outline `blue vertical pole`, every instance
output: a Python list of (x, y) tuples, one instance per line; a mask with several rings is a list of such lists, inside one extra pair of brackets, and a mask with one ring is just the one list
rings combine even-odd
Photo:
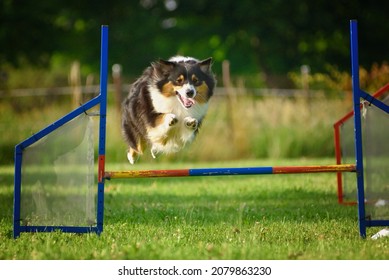
[(13, 220), (13, 237), (15, 238), (19, 237), (20, 233), (20, 219), (21, 187), (21, 178), (22, 156), (22, 149), (20, 145), (15, 146), (15, 159), (14, 157), (15, 162), (14, 183), (14, 199)]
[(107, 99), (107, 91), (108, 69), (108, 26), (104, 25), (101, 28), (101, 49), (100, 72), (100, 117), (99, 140), (99, 145), (98, 168), (98, 183), (97, 206), (97, 233), (101, 233), (103, 230), (104, 202), (104, 183), (105, 161), (106, 128)]
[(354, 130), (355, 144), (356, 166), (357, 185), (358, 201), (358, 207), (359, 229), (361, 237), (366, 237), (366, 228), (365, 205), (364, 183), (363, 164), (362, 137), (362, 127), (361, 123), (360, 102), (361, 98), (360, 95), (359, 72), (358, 49), (358, 43), (357, 20), (351, 20), (350, 23), (351, 52), (351, 61), (352, 79), (353, 97), (354, 119)]

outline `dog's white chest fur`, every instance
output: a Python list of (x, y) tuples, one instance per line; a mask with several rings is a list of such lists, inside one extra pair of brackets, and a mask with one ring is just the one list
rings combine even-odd
[(176, 96), (168, 97), (161, 94), (157, 88), (150, 88), (150, 94), (153, 105), (156, 111), (165, 114), (164, 123), (154, 128), (148, 129), (148, 135), (150, 143), (152, 143), (151, 152), (153, 156), (157, 153), (170, 153), (178, 151), (194, 139), (198, 124), (198, 120), (202, 120), (206, 113), (208, 108), (208, 103), (197, 103), (189, 108), (184, 108)]

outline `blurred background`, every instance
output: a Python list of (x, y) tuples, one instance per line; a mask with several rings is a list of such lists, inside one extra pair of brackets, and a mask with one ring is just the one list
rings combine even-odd
[(184, 152), (161, 160), (201, 161), (264, 158), (307, 157), (330, 157), (334, 155), (332, 124), (351, 109), (351, 95), (349, 37), (349, 19), (358, 19), (359, 25), (361, 87), (372, 93), (389, 81), (389, 26), (386, 21), (389, 1), (324, 1), (292, 0), (242, 1), (133, 0), (89, 1), (85, 0), (51, 1), (3, 0), (0, 4), (0, 134), (0, 165), (13, 163), (13, 149), (15, 145), (87, 100), (98, 94), (100, 46), (100, 25), (109, 24), (109, 93), (107, 155), (109, 161), (126, 162), (125, 145), (120, 132), (120, 102), (127, 93), (129, 86), (153, 60), (170, 57), (177, 54), (203, 59), (213, 57), (213, 68), (218, 81), (216, 92), (210, 106), (209, 114), (197, 140)]

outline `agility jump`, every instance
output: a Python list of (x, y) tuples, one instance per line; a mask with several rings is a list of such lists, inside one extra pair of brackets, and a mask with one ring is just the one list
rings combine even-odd
[(167, 177), (177, 177), (200, 176), (223, 176), (244, 175), (287, 174), (310, 173), (337, 172), (355, 172), (355, 164), (341, 164), (339, 165), (328, 165), (306, 166), (296, 166), (252, 167), (230, 168), (208, 168), (186, 169), (164, 170), (150, 170), (128, 171), (111, 171), (105, 172), (105, 179), (135, 178)]
[[(110, 171), (105, 171), (105, 152), (107, 105), (108, 55), (108, 26), (101, 26), (100, 94), (96, 97), (26, 140), (16, 145), (15, 150), (14, 218), (14, 238), (18, 237), (23, 232), (48, 232), (58, 230), (65, 232), (84, 233), (93, 232), (100, 234), (103, 230), (104, 204), (104, 185), (106, 180), (126, 178), (209, 176), (262, 175), (334, 172), (332, 173), (351, 172), (356, 173), (358, 193), (359, 230), (362, 237), (366, 237), (366, 227), (373, 226), (389, 226), (389, 219), (381, 220), (374, 220), (365, 216), (364, 171), (363, 162), (360, 105), (360, 98), (364, 98), (387, 114), (389, 113), (389, 106), (359, 89), (357, 34), (357, 21), (350, 21), (350, 28), (352, 59), (353, 93), (355, 124), (355, 164), (346, 164), (303, 166), (208, 168), (164, 170)], [(90, 140), (93, 134), (93, 123), (91, 119), (97, 116), (99, 120), (97, 189), (94, 180), (94, 168), (93, 145)], [(68, 209), (74, 207), (63, 201), (65, 196), (70, 194), (72, 198), (76, 197), (83, 206), (79, 209)], [(59, 145), (55, 139), (56, 132), (68, 136), (73, 133), (75, 140)], [(68, 180), (62, 180), (70, 171), (73, 176), (80, 175), (78, 179)], [(59, 199), (48, 203), (45, 199), (42, 190), (50, 193), (51, 200)], [(84, 154), (87, 160), (80, 163), (76, 157), (80, 154)], [(41, 151), (52, 153), (46, 157), (36, 157)], [(46, 187), (45, 182), (58, 182), (52, 187)], [(92, 109), (97, 109), (99, 113), (89, 113)], [(49, 150), (50, 142), (54, 143), (53, 148)], [(58, 211), (58, 207), (64, 207), (62, 212)], [(79, 147), (83, 147), (81, 151), (75, 150)], [(55, 207), (56, 211), (51, 211), (51, 207)]]

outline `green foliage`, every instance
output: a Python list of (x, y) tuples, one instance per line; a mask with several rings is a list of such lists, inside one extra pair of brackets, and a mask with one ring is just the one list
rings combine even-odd
[(197, 139), (190, 148), (180, 153), (175, 159), (207, 161), (255, 158), (311, 157), (332, 156), (334, 152), (332, 125), (336, 118), (346, 112), (345, 104), (338, 100), (330, 100), (319, 98), (313, 98), (309, 103), (306, 99), (281, 97), (254, 98), (247, 95), (241, 94), (231, 101), (227, 99), (219, 99), (212, 100), (209, 111)]
[(0, 5), (0, 67), (5, 64), (21, 65), (25, 61), (44, 66), (50, 65), (54, 56), (59, 54), (71, 61), (77, 60), (97, 71), (99, 52), (99, 26), (107, 23), (110, 27), (110, 63), (121, 63), (124, 67), (124, 75), (131, 77), (140, 73), (150, 61), (159, 58), (167, 58), (177, 53), (202, 58), (213, 56), (215, 60), (215, 69), (218, 74), (221, 70), (220, 65), (224, 59), (231, 60), (233, 74), (250, 74), (263, 71), (266, 75), (283, 75), (298, 68), (304, 64), (310, 65), (314, 72), (323, 72), (327, 64), (335, 65), (342, 71), (349, 69), (349, 48), (348, 21), (353, 18), (360, 20), (361, 50), (361, 64), (366, 68), (375, 62), (380, 63), (386, 56), (386, 51), (389, 46), (384, 34), (388, 34), (389, 28), (385, 21), (389, 2), (383, 1), (378, 4), (359, 0), (350, 2), (317, 0), (313, 5), (311, 1), (305, 0), (237, 1), (233, 0), (217, 1), (158, 1), (118, 0), (111, 3), (95, 1), (92, 8), (90, 1), (82, 0), (59, 3), (52, 1), (39, 3), (24, 1), (2, 1)]
[(326, 93), (327, 96), (333, 96), (341, 92), (351, 92), (351, 77), (349, 73), (345, 71), (341, 71), (337, 68), (328, 64), (325, 72), (321, 73), (312, 73), (292, 72), (288, 73), (288, 77), (294, 84), (296, 88), (311, 90), (321, 90)]
[(372, 93), (376, 91), (383, 86), (389, 82), (389, 65), (386, 61), (381, 64), (375, 63), (371, 66), (370, 71), (362, 67), (360, 69), (360, 80), (361, 88), (365, 89), (367, 91)]
[[(305, 99), (282, 98), (274, 98), (254, 99), (243, 95), (233, 102), (233, 110), (229, 110), (228, 100), (219, 98), (212, 101), (209, 112), (194, 143), (182, 151), (170, 157), (162, 155), (156, 160), (161, 162), (168, 161), (215, 161), (236, 159), (263, 158), (279, 158), (318, 157), (330, 157), (334, 155), (333, 132), (333, 124), (336, 119), (346, 113), (349, 107), (340, 100), (329, 100), (315, 97), (309, 104)], [(106, 141), (109, 148), (108, 158), (111, 154), (113, 161), (121, 162), (126, 160), (124, 156), (125, 146), (118, 141), (119, 137), (111, 137)], [(155, 161), (147, 155), (142, 157), (141, 161)]]
[[(12, 167), (1, 167), (0, 171), (2, 183), (0, 187), (0, 259), (205, 259), (279, 259), (283, 260), (298, 259), (365, 259), (387, 259), (389, 238), (374, 241), (359, 238), (356, 206), (342, 206), (337, 204), (336, 195), (336, 174), (266, 175), (262, 176), (181, 178), (117, 180), (107, 181), (105, 191), (105, 210), (104, 231), (100, 237), (94, 234), (36, 233), (24, 233), (15, 241), (12, 237)], [(136, 165), (137, 169), (238, 166), (305, 165), (334, 163), (332, 159), (296, 160), (283, 160), (274, 161), (257, 161), (221, 162), (210, 164), (172, 164)], [(128, 165), (108, 164), (107, 170), (118, 170), (127, 169)], [(368, 228), (368, 237), (376, 232), (380, 228)]]
[[(3, 64), (2, 69), (7, 76), (6, 84), (3, 84), (1, 89), (13, 89), (36, 88), (41, 88), (64, 87), (69, 85), (69, 74), (73, 61), (59, 54), (57, 54), (52, 56), (49, 65), (45, 66), (34, 65), (27, 61), (20, 62), (19, 67), (16, 67), (11, 64)], [(97, 76), (98, 72), (94, 72), (94, 70), (87, 65), (80, 65), (80, 68), (82, 83), (85, 84), (86, 76), (90, 74), (94, 74)]]
[[(232, 101), (226, 97), (216, 96), (212, 99), (208, 114), (194, 143), (178, 153), (171, 156), (160, 155), (157, 160), (161, 162), (166, 161), (213, 161), (254, 158), (317, 157), (325, 156), (329, 157), (333, 156), (334, 150), (332, 124), (340, 117), (349, 110), (351, 105), (337, 99), (329, 99), (314, 97), (310, 100), (299, 98), (275, 97), (257, 98), (251, 96), (242, 89)], [(0, 105), (0, 109), (5, 113), (0, 115), (0, 133), (4, 135), (0, 141), (1, 154), (1, 163), (12, 162), (13, 147), (26, 138), (47, 126), (70, 110), (70, 97), (66, 96), (62, 99), (52, 103), (46, 107), (38, 106), (28, 110), (21, 103), (17, 111), (10, 105), (6, 103)], [(126, 162), (126, 146), (121, 134), (120, 115), (113, 106), (109, 106), (107, 121), (107, 161), (112, 162)], [(149, 151), (145, 151), (140, 161), (155, 161), (150, 156)], [(18, 124), (11, 130), (9, 128), (10, 123)]]
[[(32, 65), (28, 63), (23, 63), (23, 66), (19, 68), (16, 68), (10, 65), (3, 66), (3, 70), (8, 73), (7, 87), (11, 89), (36, 88), (45, 88), (57, 86), (66, 86), (68, 83), (67, 79), (67, 75), (69, 70), (68, 67), (60, 69), (63, 71), (54, 71), (54, 69), (41, 67)], [(67, 66), (70, 64), (64, 64)]]
[[(44, 105), (40, 103), (38, 98), (33, 98), (33, 103), (29, 99), (26, 104), (19, 100), (13, 104), (8, 102), (0, 102), (0, 111), (2, 112), (0, 116), (0, 132), (3, 135), (0, 140), (0, 164), (13, 163), (15, 145), (19, 143), (50, 124), (70, 111), (70, 106), (68, 102), (61, 102), (61, 100), (56, 100), (59, 102), (54, 102), (47, 107), (47, 100), (43, 102)], [(27, 104), (34, 104), (33, 109)]]
[[(340, 71), (336, 66), (327, 65), (325, 72), (308, 74), (308, 78), (307, 85), (309, 89), (318, 90), (323, 90), (329, 93), (335, 93), (340, 91), (351, 92), (352, 88), (351, 83), (351, 75), (346, 71)], [(389, 82), (389, 66), (387, 62), (382, 62), (382, 64), (374, 63), (369, 70), (363, 67), (359, 68), (360, 84), (361, 88), (370, 93), (373, 93)], [(304, 88), (303, 82), (304, 78), (302, 72), (291, 72), (287, 75), (293, 82), (297, 88)]]

